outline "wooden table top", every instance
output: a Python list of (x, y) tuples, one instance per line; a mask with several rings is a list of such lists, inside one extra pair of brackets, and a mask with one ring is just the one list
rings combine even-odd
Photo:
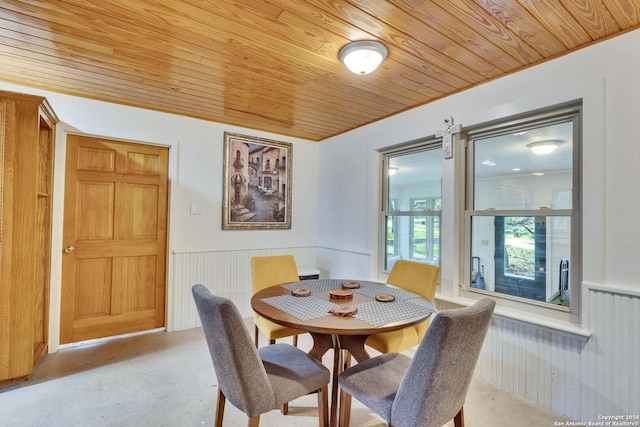
[[(281, 296), (291, 294), (291, 290), (279, 285), (264, 289), (254, 294), (251, 300), (251, 306), (257, 314), (281, 325), (313, 333), (343, 335), (370, 335), (383, 332), (389, 332), (420, 323), (432, 314), (428, 312), (408, 318), (399, 311), (399, 317), (405, 317), (380, 326), (376, 326), (352, 316), (339, 316), (328, 313), (322, 316), (306, 320), (302, 320), (263, 301), (266, 298)], [(312, 303), (309, 299), (315, 297), (339, 306), (358, 306), (365, 303), (386, 304), (385, 310), (397, 307), (401, 311), (401, 304), (393, 305), (397, 302), (377, 302), (374, 297), (370, 297), (354, 291), (352, 299), (330, 299), (329, 289), (312, 293), (311, 297), (292, 297), (294, 302), (302, 305)], [(335, 282), (335, 289), (341, 289), (341, 284), (347, 280), (334, 279), (317, 281), (313, 280), (296, 282), (288, 286), (292, 288), (307, 288), (315, 282)], [(417, 295), (408, 301), (428, 308), (434, 312), (433, 304), (424, 297)], [(373, 282), (360, 281), (364, 284)], [(392, 287), (385, 286), (382, 290)], [(363, 310), (367, 307), (361, 306)]]

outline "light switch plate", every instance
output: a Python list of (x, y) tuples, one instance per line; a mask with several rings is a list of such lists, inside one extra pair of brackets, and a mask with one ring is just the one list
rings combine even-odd
[(198, 203), (191, 203), (190, 206), (190, 214), (193, 215), (202, 215), (202, 204)]

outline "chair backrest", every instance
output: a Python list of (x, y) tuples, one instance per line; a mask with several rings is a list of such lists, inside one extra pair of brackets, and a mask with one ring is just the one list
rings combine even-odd
[(405, 260), (398, 260), (395, 263), (387, 279), (387, 283), (419, 294), (423, 296), (433, 303), (434, 300), (440, 271), (439, 267), (431, 264)]
[(295, 282), (299, 280), (298, 272), (295, 259), (292, 255), (280, 255), (276, 256), (260, 256), (251, 258), (252, 288), (255, 293), (267, 287), (280, 284)]
[[(410, 366), (404, 376), (392, 406), (391, 423), (395, 426), (411, 426), (440, 427), (452, 419), (463, 406), (473, 374), (495, 307), (495, 301), (489, 298), (484, 298), (472, 306), (460, 309), (444, 310), (436, 315), (417, 349)], [(421, 405), (415, 404), (422, 401)]]
[[(387, 283), (422, 295), (430, 301), (434, 302), (439, 276), (440, 267), (430, 264), (398, 259), (395, 263), (387, 279)], [(430, 319), (429, 319), (414, 326), (419, 340), (422, 339), (430, 323)]]
[(220, 389), (231, 403), (251, 418), (277, 407), (274, 393), (261, 360), (240, 314), (234, 304), (228, 299), (212, 295), (206, 287), (200, 284), (192, 286), (192, 291), (211, 356)]

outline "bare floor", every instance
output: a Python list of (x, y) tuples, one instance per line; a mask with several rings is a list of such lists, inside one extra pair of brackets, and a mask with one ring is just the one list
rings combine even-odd
[[(167, 333), (159, 332), (65, 348), (56, 353), (44, 356), (30, 379), (17, 385), (0, 388), (0, 426), (83, 426), (213, 426), (216, 395), (216, 379), (202, 331), (198, 328), (185, 331)], [(478, 380), (473, 380), (465, 406), (465, 426), (470, 427), (493, 427), (508, 426), (549, 427), (565, 418), (542, 409)], [(289, 415), (283, 416), (277, 409), (261, 416), (260, 425), (278, 427), (317, 426), (316, 398), (313, 394), (290, 403)], [(352, 426), (377, 427), (387, 425), (380, 419), (354, 399), (351, 421)], [(224, 422), (225, 427), (243, 426), (247, 424), (246, 415), (227, 403)], [(298, 347), (306, 350), (310, 348), (311, 338), (303, 334)], [(330, 367), (332, 360), (322, 360)]]

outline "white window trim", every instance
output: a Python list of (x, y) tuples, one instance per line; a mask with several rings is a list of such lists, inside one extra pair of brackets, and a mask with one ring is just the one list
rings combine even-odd
[[(381, 177), (381, 186), (378, 191), (381, 198), (381, 207), (379, 212), (378, 225), (378, 275), (382, 277), (386, 276), (391, 272), (386, 268), (386, 217), (390, 215), (415, 216), (432, 216), (436, 214), (440, 217), (440, 233), (442, 234), (442, 210), (436, 212), (429, 209), (425, 211), (389, 211), (387, 206), (388, 200), (388, 169), (387, 158), (391, 156), (404, 155), (422, 151), (426, 149), (436, 149), (442, 147), (442, 139), (434, 136), (430, 136), (406, 143), (380, 149), (380, 160), (379, 167), (382, 172)], [(442, 253), (442, 246), (440, 246), (440, 254)], [(440, 245), (442, 244), (442, 237), (440, 239)]]
[[(554, 331), (558, 331), (585, 338), (592, 337), (592, 331), (585, 329), (580, 326), (568, 321), (561, 320), (542, 314), (531, 313), (523, 310), (502, 305), (497, 305), (494, 312), (494, 315), (501, 317), (544, 328)], [(478, 299), (459, 297), (453, 297), (437, 293), (435, 297), (436, 301), (440, 301), (465, 307), (473, 305)]]
[[(467, 236), (469, 226), (465, 209), (469, 201), (465, 200), (466, 188), (464, 183), (474, 178), (468, 175), (466, 152), (469, 131), (465, 130), (462, 135), (455, 135), (454, 141), (454, 176), (454, 210), (459, 216), (454, 228), (459, 233), (454, 250), (454, 283), (458, 284), (452, 296), (437, 294), (435, 298), (464, 306), (476, 301), (486, 295), (499, 301), (496, 312), (513, 319), (568, 332), (587, 337), (592, 333), (581, 327), (582, 319), (580, 310), (582, 302), (582, 243), (583, 237), (581, 227), (582, 205), (576, 221), (572, 220), (572, 235), (579, 236), (580, 244), (577, 251), (580, 255), (572, 258), (572, 266), (575, 270), (576, 277), (572, 280), (571, 301), (570, 310), (562, 309), (549, 304), (512, 298), (498, 293), (472, 288), (466, 283), (470, 273), (470, 236)], [(506, 128), (510, 126), (519, 126), (542, 119), (551, 122), (562, 116), (569, 115), (573, 112), (578, 114), (578, 123), (574, 132), (582, 133), (582, 101), (572, 101), (563, 104), (528, 112), (514, 116), (475, 126), (470, 130), (474, 138), (489, 132), (491, 128)], [(581, 190), (573, 196), (574, 204), (582, 202), (582, 160), (580, 143), (575, 145), (574, 163), (574, 187)], [(483, 129), (479, 132), (473, 132), (473, 128)], [(582, 135), (578, 135), (578, 139), (582, 141)]]

